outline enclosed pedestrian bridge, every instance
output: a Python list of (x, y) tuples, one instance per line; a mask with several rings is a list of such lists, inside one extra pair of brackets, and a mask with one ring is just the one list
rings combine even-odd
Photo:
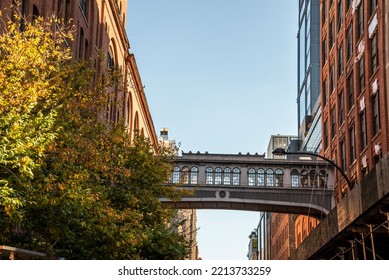
[(308, 156), (289, 158), (268, 159), (263, 155), (253, 154), (219, 154), (183, 152), (182, 155), (174, 158), (175, 165), (169, 183), (183, 189), (192, 190), (191, 195), (183, 196), (180, 201), (172, 201), (165, 198), (160, 199), (163, 204), (180, 209), (223, 209), (257, 211), (296, 214), (303, 214), (319, 218), (323, 217), (334, 207), (333, 184), (333, 167), (325, 161)]

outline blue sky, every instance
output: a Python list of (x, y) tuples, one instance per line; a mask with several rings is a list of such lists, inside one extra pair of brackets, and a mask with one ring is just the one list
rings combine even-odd
[[(181, 143), (181, 150), (215, 153), (266, 153), (270, 135), (276, 134), (297, 135), (297, 107), (296, 103), (297, 91), (297, 49), (298, 1), (282, 0), (274, 1), (254, 0), (128, 0), (127, 22), (126, 27), (131, 47), (130, 51), (135, 55), (157, 134), (162, 127), (169, 127), (169, 138)], [(200, 255), (203, 259), (246, 259), (249, 233), (257, 226), (259, 213), (235, 211), (198, 210), (198, 239)]]

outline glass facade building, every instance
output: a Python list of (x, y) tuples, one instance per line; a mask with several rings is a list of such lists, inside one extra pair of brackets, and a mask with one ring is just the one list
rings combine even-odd
[[(297, 40), (298, 38), (298, 61), (297, 65), (298, 69), (298, 81), (297, 85), (298, 89), (297, 99), (298, 107), (298, 138), (301, 144), (300, 150), (318, 151), (318, 147), (307, 146), (313, 143), (320, 143), (317, 139), (314, 141), (305, 138), (311, 135), (321, 135), (321, 127), (316, 125), (312, 126), (314, 119), (318, 119), (317, 113), (320, 106), (319, 100), (320, 90), (320, 14), (320, 0), (299, 0), (299, 18)], [(311, 126), (318, 131), (313, 132), (309, 132)]]

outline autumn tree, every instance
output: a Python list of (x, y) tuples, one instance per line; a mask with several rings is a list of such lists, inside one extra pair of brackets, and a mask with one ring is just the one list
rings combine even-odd
[(98, 116), (106, 100), (109, 82), (117, 83), (118, 79), (105, 78), (102, 82), (98, 82), (88, 62), (72, 61), (69, 49), (64, 48), (63, 40), (72, 39), (72, 31), (57, 29), (58, 22), (38, 20), (34, 24), (26, 23), (23, 31), (19, 30), (17, 24), (10, 22), (7, 31), (0, 36), (0, 185), (0, 243), (47, 253), (52, 256), (73, 259), (181, 259), (186, 255), (187, 245), (183, 237), (172, 232), (168, 225), (175, 212), (163, 207), (158, 198), (162, 196), (177, 199), (179, 194), (172, 188), (163, 186), (171, 171), (171, 151), (153, 145), (144, 137), (138, 136), (131, 140), (123, 123), (106, 123), (99, 120)]

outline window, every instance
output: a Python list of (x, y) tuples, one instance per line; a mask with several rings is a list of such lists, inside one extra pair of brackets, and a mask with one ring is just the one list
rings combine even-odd
[(256, 173), (255, 169), (251, 168), (248, 171), (248, 185), (251, 186), (255, 186)]
[(372, 104), (373, 108), (372, 112), (373, 116), (373, 135), (375, 135), (379, 132), (380, 128), (380, 121), (379, 96), (379, 92), (377, 91), (372, 97)]
[(360, 113), (359, 117), (360, 119), (360, 140), (361, 150), (363, 150), (367, 145), (367, 139), (366, 122), (366, 111), (364, 110), (363, 109)]
[(240, 185), (240, 169), (238, 168), (234, 168), (233, 171), (233, 175), (232, 173), (233, 177), (232, 179), (233, 181), (233, 185)]
[(275, 173), (275, 186), (278, 187), (283, 187), (283, 171), (281, 169), (277, 169)]
[(299, 187), (299, 174), (298, 170), (294, 169), (291, 172), (291, 181), (292, 187)]
[(192, 167), (190, 170), (190, 184), (197, 184), (198, 182), (198, 168), (196, 167)]
[(342, 25), (343, 21), (343, 19), (342, 21), (343, 17), (343, 8), (342, 10), (343, 1), (340, 1), (338, 4), (338, 19), (337, 17), (338, 23), (337, 21), (338, 25), (338, 29), (339, 31)]
[(188, 184), (189, 182), (189, 168), (187, 167), (183, 167), (182, 170), (181, 179), (181, 183), (184, 184)]
[(223, 177), (223, 184), (226, 185), (231, 185), (231, 169), (229, 168), (225, 168), (223, 174), (224, 172)]
[(343, 89), (338, 96), (338, 107), (339, 121), (339, 125), (341, 125), (344, 121), (345, 117), (344, 119), (344, 96)]
[(355, 134), (355, 130), (354, 125), (350, 127), (349, 132), (349, 137), (350, 155), (350, 164), (351, 164), (355, 161), (356, 157), (356, 151)]
[(358, 38), (361, 38), (362, 35), (364, 30), (364, 15), (363, 4), (363, 0), (361, 0), (361, 2), (358, 11), (358, 21), (357, 26)]
[(322, 44), (322, 66), (323, 68), (325, 64), (327, 59), (327, 43), (326, 39), (323, 39)]
[(331, 137), (334, 138), (336, 134), (336, 112), (335, 107), (332, 107), (331, 110)]
[(323, 26), (326, 20), (327, 12), (326, 5), (326, 1), (323, 1), (322, 4), (322, 24)]
[(214, 183), (213, 178), (213, 169), (211, 167), (207, 167), (206, 170), (206, 184), (212, 184)]
[(365, 86), (365, 77), (364, 60), (364, 55), (363, 55), (360, 60), (359, 63), (359, 94), (361, 94)]
[(346, 151), (344, 139), (342, 139), (342, 141), (340, 143), (340, 165), (342, 166), (340, 166), (342, 170), (346, 170)]
[(335, 81), (334, 68), (334, 64), (332, 63), (330, 67), (330, 83), (329, 81), (330, 85), (329, 85), (330, 87), (330, 94), (332, 94), (335, 88)]
[(88, 0), (80, 0), (80, 7), (83, 14), (86, 19), (88, 19), (87, 16)]
[(264, 169), (261, 169), (261, 167), (258, 171), (258, 178), (257, 182), (258, 186), (265, 186), (265, 173)]
[(353, 33), (352, 24), (350, 24), (349, 28), (347, 30), (347, 60), (349, 60), (351, 58), (353, 50)]
[(270, 187), (274, 186), (274, 171), (271, 169), (267, 169), (266, 174), (266, 186)]
[(309, 173), (310, 186), (313, 187), (318, 187), (318, 175), (316, 170), (311, 170)]
[(377, 33), (375, 33), (372, 38), (371, 41), (371, 68), (372, 75), (377, 70), (378, 64), (378, 58), (377, 41)]
[(179, 183), (180, 179), (180, 168), (176, 166), (173, 170), (172, 177), (172, 183), (174, 184)]
[(348, 110), (350, 111), (354, 104), (354, 87), (353, 76), (353, 72), (351, 72), (347, 79), (346, 86), (347, 86), (348, 94)]
[(327, 82), (327, 77), (326, 77), (323, 82), (322, 89), (323, 107), (324, 106), (325, 107), (327, 103), (327, 86), (328, 80)]
[(373, 13), (374, 13), (377, 6), (377, 0), (370, 0), (369, 15), (371, 17)]
[(215, 168), (215, 184), (217, 185), (221, 185), (222, 183), (222, 169), (220, 167), (216, 167), (218, 168)]
[(331, 49), (333, 45), (335, 40), (334, 39), (334, 22), (335, 21), (331, 20), (329, 30), (329, 48)]
[(327, 175), (326, 171), (322, 170), (320, 170), (319, 173), (319, 186), (322, 188), (326, 188), (327, 186)]
[(323, 146), (324, 150), (327, 149), (328, 145), (328, 122), (326, 121), (324, 122), (323, 133)]
[(308, 187), (308, 171), (306, 169), (302, 169), (300, 175), (301, 175), (300, 179), (301, 177), (301, 186), (304, 187)]
[(338, 49), (338, 77), (340, 77), (343, 73), (344, 69), (343, 52), (343, 44), (341, 44)]

